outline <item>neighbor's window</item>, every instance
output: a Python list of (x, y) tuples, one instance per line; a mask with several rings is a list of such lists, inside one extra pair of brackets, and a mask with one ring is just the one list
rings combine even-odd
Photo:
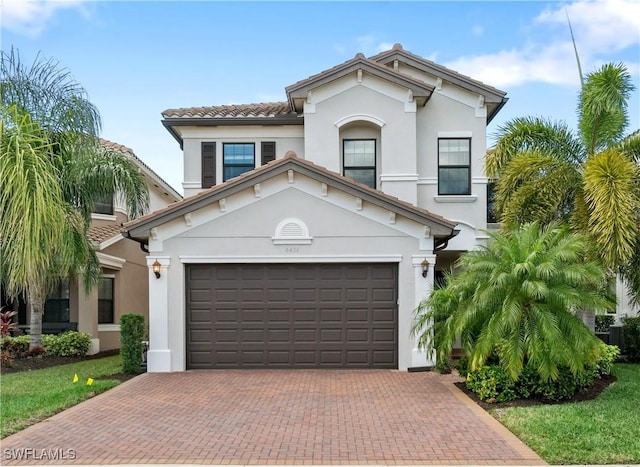
[(106, 277), (101, 277), (98, 286), (98, 324), (114, 324), (114, 278)]
[(375, 139), (356, 139), (348, 140), (346, 138), (343, 142), (343, 172), (345, 177), (351, 178), (372, 188), (376, 188), (376, 143)]
[(69, 308), (69, 283), (67, 279), (63, 279), (49, 296), (45, 302), (44, 309), (43, 322), (50, 323), (67, 323), (70, 321)]
[(452, 139), (438, 139), (438, 191), (440, 195), (469, 195), (471, 192), (470, 159), (471, 155), (470, 146), (471, 140), (468, 138), (456, 138)]
[(113, 215), (114, 211), (113, 206), (113, 195), (106, 195), (97, 197), (95, 203), (93, 211), (95, 213), (102, 214)]
[(238, 176), (255, 168), (255, 145), (252, 143), (223, 143), (223, 182)]

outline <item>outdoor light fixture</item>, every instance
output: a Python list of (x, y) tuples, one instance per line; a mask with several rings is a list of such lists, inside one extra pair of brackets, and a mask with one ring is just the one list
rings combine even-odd
[(431, 264), (427, 261), (426, 257), (421, 263), (422, 272), (422, 276), (425, 278), (426, 278), (428, 274), (429, 264)]
[(155, 274), (156, 278), (160, 278), (161, 276), (161, 272), (160, 274), (161, 268), (161, 263), (158, 263), (160, 262), (156, 260), (152, 265), (154, 274)]

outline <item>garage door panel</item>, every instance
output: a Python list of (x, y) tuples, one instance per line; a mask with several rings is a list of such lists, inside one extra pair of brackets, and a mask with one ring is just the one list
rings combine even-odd
[(350, 308), (346, 310), (346, 322), (349, 323), (359, 322), (359, 323), (363, 322), (367, 322), (369, 318), (369, 309), (362, 309)]
[(268, 341), (273, 344), (274, 343), (289, 343), (291, 340), (291, 335), (292, 331), (289, 327), (285, 329), (270, 329), (267, 331)]
[(315, 344), (318, 342), (317, 329), (294, 329), (294, 343), (298, 344), (299, 343), (311, 343)]
[(322, 308), (319, 312), (319, 317), (320, 321), (326, 324), (333, 323), (341, 323), (343, 320), (343, 309), (332, 309)]
[(344, 333), (342, 329), (320, 329), (320, 343), (339, 343), (343, 342), (344, 338)]
[(250, 265), (237, 264), (233, 265), (187, 265), (187, 368), (340, 368), (397, 368), (397, 264), (304, 264)]

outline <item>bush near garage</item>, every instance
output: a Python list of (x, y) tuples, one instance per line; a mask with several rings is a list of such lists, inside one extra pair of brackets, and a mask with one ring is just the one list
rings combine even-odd
[(123, 367), (122, 370), (124, 374), (136, 374), (141, 372), (141, 367), (143, 360), (143, 346), (142, 342), (145, 334), (144, 319), (143, 315), (134, 313), (122, 314), (120, 319), (121, 331), (121, 353)]
[[(557, 378), (545, 380), (541, 378), (537, 370), (531, 365), (526, 366), (515, 381), (511, 380), (504, 368), (499, 365), (486, 365), (468, 373), (466, 377), (466, 386), (485, 402), (506, 402), (512, 400), (524, 398), (536, 398), (557, 401), (568, 399), (591, 386), (596, 379), (611, 373), (612, 364), (616, 361), (620, 353), (619, 348), (601, 343), (601, 356), (594, 364), (586, 365), (583, 370), (574, 373), (566, 366), (561, 367)], [(461, 368), (464, 373), (466, 364), (462, 364)]]

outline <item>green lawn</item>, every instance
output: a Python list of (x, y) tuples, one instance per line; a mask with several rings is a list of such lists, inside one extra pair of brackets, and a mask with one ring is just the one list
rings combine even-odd
[(618, 381), (608, 388), (595, 400), (569, 404), (537, 406), (526, 408), (497, 409), (492, 412), (495, 417), (541, 456), (546, 462), (553, 464), (600, 464), (623, 463), (635, 464), (640, 462), (640, 365), (624, 364), (615, 364), (613, 373), (618, 377)]
[[(5, 437), (39, 421), (119, 384), (118, 380), (98, 380), (98, 378), (120, 372), (122, 367), (120, 355), (43, 369), (2, 375), (0, 382), (0, 438)], [(87, 385), (87, 378), (95, 379), (92, 385)], [(73, 383), (73, 378), (76, 373), (79, 379), (78, 383)]]

